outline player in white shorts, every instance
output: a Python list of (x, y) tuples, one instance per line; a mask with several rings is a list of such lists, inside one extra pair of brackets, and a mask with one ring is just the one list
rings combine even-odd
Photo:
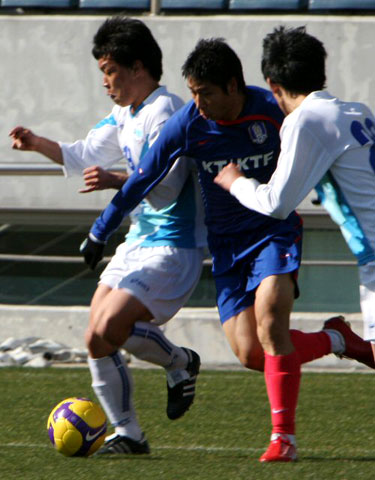
[[(334, 222), (339, 226), (343, 236), (348, 246), (357, 259), (359, 272), (359, 285), (360, 302), (363, 320), (363, 333), (364, 339), (371, 342), (375, 356), (375, 268), (374, 239), (371, 243), (368, 236), (370, 233), (363, 229), (358, 217), (354, 214), (353, 209), (339, 186), (329, 171), (322, 179), (315, 188), (318, 195), (319, 202), (326, 210)], [(364, 199), (367, 206), (370, 195), (369, 188), (366, 189)], [(348, 188), (351, 182), (353, 188), (355, 176), (350, 180), (348, 175)], [(369, 171), (369, 176), (374, 175), (373, 171)]]
[(374, 310), (375, 300), (375, 262), (373, 261), (367, 264), (359, 266), (359, 275), (360, 285), (359, 289), (360, 295), (360, 302), (362, 314), (364, 322), (364, 339), (365, 339), (371, 342), (375, 359), (375, 314)]
[[(276, 169), (267, 184), (262, 184), (253, 178), (245, 178), (234, 164), (226, 166), (216, 177), (215, 182), (232, 194), (244, 206), (265, 215), (284, 220), (300, 203), (325, 175), (335, 190), (336, 202), (340, 208), (336, 216), (351, 247), (355, 251), (360, 267), (361, 289), (361, 304), (366, 322), (365, 332), (367, 340), (374, 340), (373, 330), (375, 290), (374, 262), (375, 258), (375, 118), (368, 107), (359, 103), (341, 101), (324, 90), (326, 53), (323, 44), (317, 39), (307, 34), (304, 27), (290, 29), (279, 27), (266, 37), (263, 43), (262, 70), (264, 77), (280, 107), (286, 116), (280, 131), (281, 150)], [(287, 433), (272, 435), (269, 449), (261, 456), (261, 461), (288, 461), (296, 459), (295, 438)], [(347, 334), (349, 329), (341, 316), (325, 321), (325, 330), (332, 329)], [(365, 354), (368, 364), (373, 363), (370, 345), (363, 341), (361, 349)], [(290, 388), (287, 393), (290, 397), (299, 392)], [(351, 339), (359, 344), (358, 339), (353, 333)], [(325, 183), (326, 194), (332, 188)], [(318, 189), (324, 187), (324, 180)], [(352, 347), (346, 344), (347, 350)]]
[[(199, 372), (200, 356), (190, 349), (177, 346), (169, 341), (158, 326), (169, 320), (188, 300), (200, 278), (206, 238), (201, 202), (192, 161), (186, 158), (179, 162), (165, 179), (131, 215), (131, 224), (125, 242), (118, 247), (114, 256), (101, 275), (99, 284), (91, 303), (90, 323), (86, 333), (86, 342), (89, 352), (89, 363), (94, 389), (115, 430), (98, 453), (149, 453), (149, 446), (138, 422), (133, 403), (133, 388), (131, 374), (120, 351), (120, 346), (138, 358), (164, 367), (167, 374), (168, 399), (167, 414), (170, 419), (180, 418), (190, 406), (194, 398), (196, 377)], [(36, 135), (24, 127), (17, 127), (10, 132), (15, 149), (37, 151), (63, 166), (67, 176), (83, 174), (86, 186), (81, 192), (89, 192), (106, 188), (120, 188), (139, 163), (140, 159), (157, 137), (165, 122), (183, 103), (181, 99), (169, 93), (159, 82), (162, 72), (162, 53), (150, 31), (141, 21), (119, 16), (106, 20), (94, 37), (93, 53), (103, 74), (103, 85), (116, 104), (110, 114), (90, 131), (85, 139), (70, 143), (55, 142)], [(127, 174), (107, 171), (109, 167), (125, 159)], [(89, 262), (94, 269), (100, 258)]]

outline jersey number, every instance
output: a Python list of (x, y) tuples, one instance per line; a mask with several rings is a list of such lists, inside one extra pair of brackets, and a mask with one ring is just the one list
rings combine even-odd
[(375, 126), (372, 120), (366, 117), (365, 121), (365, 125), (357, 121), (353, 121), (351, 125), (351, 132), (356, 140), (362, 145), (365, 145), (371, 142), (372, 146), (370, 148), (370, 156), (369, 161), (372, 168), (375, 173)]
[(134, 160), (133, 162), (131, 151), (128, 146), (124, 146), (123, 149), (124, 154), (132, 171), (136, 170), (135, 169)]

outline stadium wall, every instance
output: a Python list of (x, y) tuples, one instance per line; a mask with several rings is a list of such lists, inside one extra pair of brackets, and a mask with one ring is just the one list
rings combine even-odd
[[(65, 344), (67, 348), (85, 351), (84, 337), (89, 311), (88, 307), (62, 307), (18, 306), (0, 305), (0, 345), (16, 339), (22, 343), (29, 337), (33, 337)], [(171, 321), (161, 327), (169, 339), (176, 344), (191, 348), (200, 353), (203, 368), (243, 368), (231, 350), (220, 323), (216, 308), (182, 308)], [(304, 369), (348, 371), (360, 371), (371, 372), (370, 368), (357, 362), (346, 359), (340, 359), (332, 354), (304, 365)], [(291, 328), (297, 329), (308, 332), (321, 330), (324, 320), (335, 315), (334, 313), (309, 313), (293, 312), (291, 318)], [(362, 335), (363, 325), (360, 313), (347, 314), (345, 318), (350, 322), (352, 328), (358, 335)], [(131, 356), (131, 365), (151, 367), (149, 363), (143, 362)]]
[[(36, 154), (11, 151), (8, 135), (10, 129), (19, 124), (30, 127), (38, 133), (57, 140), (70, 141), (83, 137), (91, 127), (111, 110), (112, 102), (105, 96), (101, 82), (101, 75), (90, 53), (92, 37), (106, 16), (58, 16), (12, 16), (0, 15), (0, 36), (2, 67), (2, 86), (0, 90), (0, 107), (3, 114), (0, 124), (0, 165), (33, 164), (42, 165), (51, 163)], [(375, 16), (299, 16), (295, 15), (261, 16), (220, 16), (141, 17), (152, 30), (164, 51), (164, 70), (163, 83), (188, 101), (189, 93), (180, 74), (181, 65), (200, 37), (223, 36), (237, 52), (243, 61), (245, 76), (248, 83), (265, 86), (260, 70), (261, 45), (263, 37), (278, 24), (293, 26), (306, 25), (309, 31), (325, 42), (329, 54), (327, 66), (328, 89), (342, 98), (364, 102), (375, 108), (375, 66), (373, 60), (373, 49), (375, 37)], [(103, 208), (114, 192), (97, 192), (92, 195), (78, 195), (79, 180), (66, 180), (56, 176), (0, 176), (0, 210), (9, 208), (30, 209), (82, 209)], [(33, 335), (52, 338), (73, 347), (83, 347), (83, 332), (87, 322), (88, 309), (84, 307), (25, 307), (0, 305), (1, 342), (10, 337), (18, 338)], [(201, 352), (203, 364), (239, 365), (223, 335), (215, 309), (183, 309), (174, 321), (166, 326), (168, 336), (175, 342), (196, 348)], [(317, 331), (328, 314), (293, 314), (292, 327)], [(319, 367), (352, 368), (350, 363), (330, 356), (313, 364)], [(361, 334), (362, 326), (360, 314), (353, 314), (351, 321), (357, 333)]]
[[(101, 15), (39, 15), (10, 16), (0, 15), (0, 36), (2, 67), (2, 86), (0, 90), (0, 107), (3, 115), (0, 124), (0, 165), (49, 163), (38, 154), (12, 152), (8, 135), (11, 128), (19, 124), (29, 127), (38, 133), (57, 140), (70, 141), (81, 137), (112, 109), (112, 102), (105, 96), (101, 83), (101, 75), (90, 52), (92, 36), (106, 17)], [(329, 53), (327, 66), (329, 91), (345, 99), (365, 102), (375, 109), (375, 65), (373, 61), (373, 50), (375, 42), (375, 16), (282, 15), (152, 16), (141, 17), (153, 32), (164, 52), (164, 70), (163, 83), (188, 101), (189, 93), (181, 76), (181, 65), (200, 37), (224, 37), (239, 55), (243, 62), (246, 80), (250, 84), (265, 86), (260, 70), (261, 45), (263, 37), (278, 24), (293, 26), (306, 25), (309, 32), (323, 40)], [(62, 177), (36, 176), (30, 177), (16, 176), (1, 177), (0, 208), (92, 208), (94, 196), (77, 194), (80, 180), (64, 181)], [(102, 208), (112, 196), (113, 192), (95, 193), (95, 208)]]

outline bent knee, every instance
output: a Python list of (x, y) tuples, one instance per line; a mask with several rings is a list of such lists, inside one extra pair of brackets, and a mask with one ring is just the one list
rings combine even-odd
[(102, 350), (103, 346), (108, 342), (105, 342), (102, 336), (98, 335), (98, 334), (95, 329), (90, 326), (86, 329), (84, 337), (86, 346), (90, 353), (97, 353), (97, 352)]
[(123, 315), (112, 314), (107, 312), (102, 312), (101, 314), (95, 313), (90, 316), (90, 324), (85, 334), (86, 344), (94, 344), (102, 341), (117, 347), (123, 345), (129, 336), (134, 322), (127, 322)]
[(246, 368), (259, 371), (264, 371), (264, 353), (262, 349), (255, 348), (250, 350), (243, 350), (239, 352), (238, 357), (241, 364)]
[(89, 326), (85, 333), (85, 343), (89, 353), (92, 358), (99, 358), (111, 355), (113, 353), (121, 346), (117, 344), (107, 340), (102, 336), (97, 333), (95, 329), (94, 329)]

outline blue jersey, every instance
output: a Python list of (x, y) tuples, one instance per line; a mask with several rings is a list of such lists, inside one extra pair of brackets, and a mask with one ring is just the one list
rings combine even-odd
[(279, 220), (263, 215), (243, 206), (229, 193), (214, 183), (213, 179), (224, 166), (231, 162), (237, 163), (245, 175), (256, 179), (262, 183), (267, 183), (276, 167), (279, 151), (279, 130), (284, 117), (271, 92), (257, 87), (248, 87), (243, 111), (234, 122), (220, 122), (204, 119), (199, 113), (193, 101), (189, 102), (168, 120), (158, 138), (140, 162), (139, 167), (113, 199), (94, 224), (91, 231), (99, 240), (105, 241), (119, 226), (123, 217), (129, 213), (166, 174), (178, 157), (184, 156), (193, 157), (197, 165), (205, 210), (206, 224), (211, 238), (218, 236), (225, 236), (251, 231), (255, 243), (254, 232), (258, 232), (262, 238), (274, 229), (280, 233), (284, 227), (288, 230), (293, 229), (295, 215), (294, 211), (286, 220)]

